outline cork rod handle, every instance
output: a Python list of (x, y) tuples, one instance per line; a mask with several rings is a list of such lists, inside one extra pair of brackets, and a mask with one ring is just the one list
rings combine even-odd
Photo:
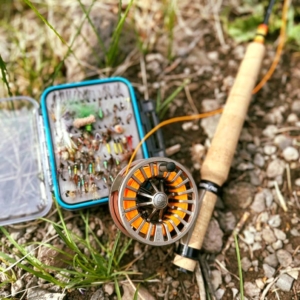
[[(210, 181), (221, 186), (226, 181), (242, 127), (246, 116), (252, 93), (254, 87), (259, 73), (264, 55), (265, 49), (264, 45), (256, 42), (251, 42), (248, 46), (243, 60), (239, 68), (238, 73), (227, 100), (215, 134), (213, 140), (201, 169), (201, 179)], [(211, 192), (207, 191), (204, 196), (201, 208), (192, 234), (188, 243), (188, 246), (195, 249), (201, 249), (205, 234), (213, 212), (217, 196)], [(191, 259), (176, 255), (173, 263), (178, 266), (193, 272), (196, 265), (196, 261)]]

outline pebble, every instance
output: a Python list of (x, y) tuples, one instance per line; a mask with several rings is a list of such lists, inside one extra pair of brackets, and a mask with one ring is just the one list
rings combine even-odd
[(171, 156), (176, 153), (180, 151), (181, 147), (181, 144), (176, 144), (166, 149), (166, 156)]
[(235, 228), (236, 224), (237, 223), (236, 218), (231, 211), (225, 213), (219, 212), (219, 224), (223, 231), (226, 233), (230, 232)]
[(276, 269), (272, 267), (267, 264), (263, 264), (263, 266), (264, 272), (266, 277), (269, 278), (273, 277), (273, 274), (274, 276), (276, 270), (274, 270)]
[(20, 291), (24, 288), (24, 281), (22, 279), (18, 279), (18, 280), (13, 283), (12, 282), (11, 289), (11, 294), (13, 297)]
[(218, 287), (222, 284), (222, 275), (220, 271), (218, 270), (212, 270), (211, 273), (210, 277), (212, 285), (215, 291), (219, 288)]
[(103, 288), (104, 292), (108, 294), (109, 296), (113, 294), (114, 292), (114, 284), (108, 283), (106, 284), (104, 284)]
[(275, 145), (276, 145), (282, 150), (283, 150), (289, 146), (293, 145), (292, 144), (292, 140), (291, 138), (286, 136), (282, 134), (278, 135), (277, 135), (274, 140)]
[(251, 262), (248, 257), (243, 257), (241, 261), (242, 268), (244, 272), (247, 272), (251, 266), (252, 265)]
[(217, 61), (219, 57), (219, 53), (216, 51), (210, 51), (212, 52), (208, 52), (207, 55), (208, 59), (209, 59), (214, 62), (215, 62)]
[(93, 292), (92, 298), (91, 296), (90, 300), (100, 300), (104, 299), (104, 293), (102, 289), (98, 289), (94, 294)]
[(221, 300), (223, 298), (225, 291), (226, 290), (219, 288), (221, 289), (218, 289), (215, 293), (215, 295), (216, 299)]
[(267, 137), (272, 138), (274, 138), (278, 130), (276, 126), (274, 125), (269, 125), (263, 130), (262, 134)]
[(283, 242), (281, 240), (277, 240), (276, 242), (272, 244), (273, 249), (276, 250), (281, 249), (283, 245)]
[(188, 280), (184, 280), (183, 283), (186, 289), (189, 289), (191, 286), (192, 285), (190, 281)]
[(203, 245), (203, 249), (211, 253), (218, 253), (222, 250), (223, 242), (223, 235), (224, 235), (218, 223), (214, 218), (210, 222), (204, 238)]
[(292, 255), (287, 251), (283, 249), (281, 249), (277, 251), (276, 254), (278, 261), (281, 265), (282, 267), (286, 267), (290, 266), (293, 260)]
[(188, 131), (192, 128), (193, 124), (193, 122), (186, 122), (182, 124), (182, 128), (184, 131)]
[(297, 113), (295, 114), (300, 114), (300, 100), (294, 100), (292, 103), (291, 108), (292, 112)]
[(282, 175), (284, 172), (285, 167), (285, 163), (281, 160), (280, 159), (276, 159), (272, 161), (271, 162), (268, 166), (267, 171), (267, 176), (270, 178), (274, 178), (279, 175)]
[(224, 278), (225, 283), (227, 283), (227, 284), (231, 282), (232, 280), (232, 276), (228, 273), (227, 273)]
[(201, 120), (200, 125), (203, 129), (204, 131), (210, 139), (212, 139), (214, 135), (218, 124), (221, 116), (219, 115), (215, 115), (208, 118), (205, 118)]
[(273, 217), (272, 215), (268, 221), (268, 224), (272, 227), (279, 227), (281, 224), (281, 219), (280, 215), (273, 215)]
[(241, 182), (231, 182), (223, 191), (223, 199), (226, 205), (227, 205), (232, 208), (236, 209), (237, 208), (242, 208), (244, 209), (248, 207), (251, 203), (255, 192), (255, 188), (249, 183), (240, 181)]
[(262, 232), (262, 237), (265, 241), (267, 244), (271, 244), (275, 242), (276, 242), (276, 238), (273, 232), (270, 228), (264, 228)]
[(262, 178), (263, 179), (261, 175), (261, 171), (258, 169), (254, 169), (256, 170), (249, 171), (250, 179), (250, 183), (255, 186), (260, 186), (262, 182)]
[(265, 198), (266, 206), (269, 207), (270, 207), (273, 201), (273, 196), (272, 192), (268, 189), (264, 188), (266, 189), (263, 189), (263, 191)]
[(173, 288), (178, 288), (180, 284), (180, 282), (176, 280), (174, 282), (173, 280), (171, 284)]
[(290, 276), (286, 274), (281, 274), (279, 277), (279, 278), (276, 283), (276, 286), (283, 291), (287, 292), (291, 290), (294, 279)]
[(287, 120), (288, 123), (294, 123), (298, 121), (298, 118), (296, 114), (294, 113), (292, 113), (288, 115)]
[(259, 213), (265, 210), (266, 206), (265, 205), (265, 197), (263, 192), (261, 192), (256, 194), (255, 195), (254, 200), (250, 207), (253, 211)]
[(290, 231), (291, 235), (296, 236), (296, 237), (299, 236), (300, 236), (300, 235), (299, 231), (295, 228), (292, 228)]
[(244, 230), (244, 239), (247, 244), (249, 244), (249, 245), (254, 243), (254, 233), (253, 233), (248, 230)]
[(275, 254), (271, 254), (266, 257), (265, 256), (264, 263), (265, 263), (275, 268), (277, 267), (279, 262), (278, 261), (276, 254), (274, 253)]
[(286, 148), (285, 148), (282, 154), (283, 154), (284, 159), (287, 161), (293, 161), (298, 160), (299, 156), (299, 154), (298, 150), (291, 146), (290, 146)]
[(260, 167), (263, 167), (265, 163), (265, 159), (264, 158), (260, 153), (256, 153), (254, 157), (254, 164)]
[(277, 239), (282, 240), (282, 241), (286, 239), (286, 235), (282, 230), (275, 228), (274, 229), (274, 233)]
[(264, 288), (265, 284), (263, 280), (264, 279), (259, 278), (255, 280), (255, 282), (259, 289), (260, 288), (262, 290)]
[(263, 151), (264, 149), (264, 152), (265, 154), (271, 156), (269, 155), (275, 154), (277, 149), (276, 146), (272, 145), (265, 145)]
[(254, 297), (258, 297), (260, 293), (260, 289), (254, 284), (251, 282), (245, 282), (244, 285), (244, 291), (247, 296), (254, 298)]
[(295, 181), (295, 185), (299, 187), (300, 187), (300, 178), (297, 178)]
[(219, 108), (220, 106), (218, 102), (216, 100), (212, 99), (205, 99), (201, 102), (202, 110), (205, 112), (211, 111)]

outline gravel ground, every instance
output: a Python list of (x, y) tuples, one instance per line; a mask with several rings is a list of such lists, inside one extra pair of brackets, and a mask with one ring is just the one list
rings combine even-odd
[[(299, 298), (300, 282), (298, 278), (300, 267), (300, 220), (299, 216), (300, 176), (299, 168), (300, 126), (300, 56), (286, 49), (276, 71), (270, 80), (258, 94), (253, 97), (232, 165), (229, 177), (224, 186), (223, 196), (219, 199), (204, 242), (202, 259), (208, 263), (210, 280), (216, 299), (240, 299), (240, 292), (235, 245), (232, 236), (234, 229), (238, 234), (244, 280), (244, 299), (276, 299), (287, 300)], [(245, 45), (238, 45), (215, 29), (217, 24), (203, 17), (197, 20), (198, 5), (189, 5), (187, 1), (182, 1), (178, 10), (179, 25), (175, 25), (172, 49), (174, 58), (171, 63), (166, 57), (166, 37), (162, 34), (152, 46), (151, 51), (142, 58), (145, 68), (140, 62), (140, 55), (128, 47), (125, 52), (128, 59), (112, 74), (127, 77), (142, 95), (156, 98), (159, 89), (163, 98), (168, 95), (188, 77), (191, 81), (172, 103), (165, 118), (211, 110), (222, 106), (233, 83), (236, 72), (245, 51)], [(143, 274), (132, 280), (143, 280), (140, 299), (204, 299), (199, 269), (193, 274), (181, 274), (172, 264), (175, 245), (158, 248), (147, 246), (134, 242), (124, 258), (128, 262), (135, 260), (131, 268)], [(214, 116), (200, 121), (180, 123), (162, 129), (168, 155), (190, 169), (196, 181), (200, 180), (199, 171), (220, 116)], [(18, 280), (0, 288), (0, 298), (13, 295), (12, 299), (59, 299), (59, 295), (65, 294), (64, 299), (117, 299), (114, 285), (108, 283), (102, 286), (83, 290), (64, 291), (14, 267)], [(37, 221), (30, 223), (6, 227), (12, 236), (20, 245), (32, 241), (42, 241), (46, 234), (48, 238), (55, 234), (53, 227), (47, 223)], [(109, 215), (107, 206), (91, 210), (91, 218), (98, 236), (103, 240), (114, 239), (116, 228)], [(81, 234), (84, 229), (77, 212), (63, 212), (69, 227)], [(266, 72), (274, 58), (275, 46), (270, 43), (267, 47), (267, 53), (262, 68), (262, 75)], [(39, 258), (50, 264), (58, 265), (60, 260), (55, 253), (50, 254), (38, 252)], [(133, 289), (125, 279), (121, 286), (124, 300), (133, 298)], [(66, 65), (69, 81), (73, 76), (72, 62)], [(2, 247), (13, 248), (5, 238), (1, 237)], [(59, 220), (55, 212), (50, 217), (54, 222)], [(159, 18), (156, 24), (151, 24), (153, 32), (159, 24)], [(77, 73), (77, 80), (88, 75)], [(26, 288), (26, 295), (17, 293)], [(156, 15), (156, 1), (152, 8)], [(151, 41), (151, 31), (148, 37)]]

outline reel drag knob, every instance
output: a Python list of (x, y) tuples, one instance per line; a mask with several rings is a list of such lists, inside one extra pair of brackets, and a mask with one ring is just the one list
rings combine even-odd
[(199, 204), (197, 187), (190, 173), (180, 164), (168, 158), (157, 157), (155, 158), (146, 159), (135, 161), (131, 166), (126, 175), (126, 167), (121, 170), (114, 181), (111, 188), (109, 204), (110, 212), (114, 221), (119, 229), (128, 236), (146, 244), (158, 246), (168, 245), (182, 238), (189, 230), (196, 219), (199, 209)]

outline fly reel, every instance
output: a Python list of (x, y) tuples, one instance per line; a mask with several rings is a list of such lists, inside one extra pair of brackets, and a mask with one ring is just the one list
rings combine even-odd
[(157, 157), (153, 158), (135, 161), (131, 166), (126, 175), (126, 167), (121, 170), (112, 185), (110, 195), (109, 206), (112, 217), (118, 228), (126, 235), (146, 244), (160, 246), (171, 244), (183, 237), (189, 231), (197, 217), (199, 206), (197, 187), (190, 173), (180, 164), (168, 158)]

